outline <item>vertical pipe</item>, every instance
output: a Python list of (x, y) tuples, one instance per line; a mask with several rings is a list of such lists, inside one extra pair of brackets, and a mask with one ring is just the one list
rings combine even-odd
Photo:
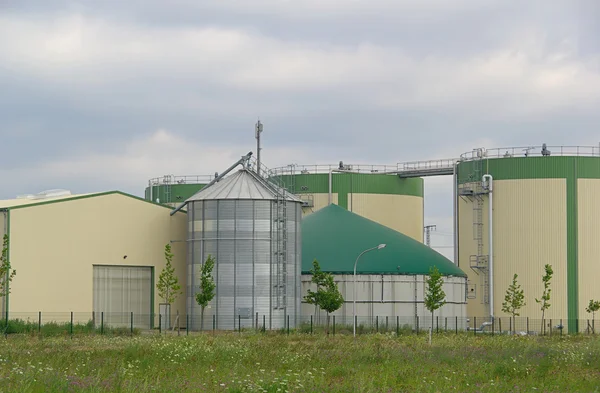
[(493, 263), (493, 178), (491, 174), (484, 174), (482, 180), (485, 184), (486, 179), (488, 179), (488, 187), (489, 192), (488, 209), (488, 238), (489, 270), (489, 293), (490, 313), (490, 317), (493, 323), (494, 315), (494, 298)]
[(255, 135), (257, 142), (257, 174), (260, 175), (261, 157), (260, 136), (261, 132), (262, 134), (263, 128), (262, 123), (258, 120), (255, 127)]
[(459, 261), (458, 252), (458, 197), (457, 192), (458, 194), (457, 185), (458, 181), (457, 168), (458, 163), (454, 161), (453, 170), (453, 209), (454, 239), (453, 237), (454, 245), (454, 264), (458, 266), (458, 259)]

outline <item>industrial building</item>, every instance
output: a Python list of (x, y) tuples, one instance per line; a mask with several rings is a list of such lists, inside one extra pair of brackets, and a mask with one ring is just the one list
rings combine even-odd
[[(11, 318), (38, 321), (38, 312), (42, 312), (44, 320), (50, 319), (67, 321), (72, 311), (76, 322), (101, 321), (108, 325), (129, 325), (133, 311), (135, 327), (148, 328), (157, 325), (160, 300), (155, 293), (156, 278), (165, 265), (164, 246), (171, 243), (174, 257), (172, 262), (180, 282), (185, 282), (185, 261), (186, 213), (180, 213), (169, 216), (169, 207), (150, 203), (138, 197), (115, 191), (71, 196), (69, 192), (56, 192), (26, 196), (17, 199), (0, 201), (3, 234), (8, 233), (10, 237), (9, 255), (12, 267), (18, 272), (10, 286), (11, 294), (2, 302), (3, 312), (9, 311)], [(185, 315), (185, 299), (182, 295), (172, 306), (173, 312), (179, 311)]]
[[(386, 317), (392, 318), (394, 325), (398, 316), (401, 322), (416, 326), (416, 321), (420, 319), (419, 327), (426, 328), (431, 324), (431, 314), (424, 305), (425, 279), (434, 265), (444, 277), (443, 289), (446, 294), (446, 304), (434, 314), (445, 322), (448, 317), (453, 328), (457, 320), (461, 329), (466, 328), (466, 274), (449, 260), (434, 250), (408, 236), (351, 212), (333, 203), (304, 218), (302, 225), (302, 294), (306, 294), (309, 288), (316, 291), (310, 272), (314, 260), (318, 261), (323, 271), (332, 273), (345, 300), (344, 305), (334, 313), (340, 323), (352, 324), (353, 307), (356, 307), (357, 323), (373, 325), (378, 316), (382, 322)], [(305, 321), (312, 315), (325, 316), (325, 311), (316, 311), (314, 306), (303, 302), (302, 315)], [(385, 248), (377, 249), (378, 244), (385, 244)], [(356, 299), (354, 295), (354, 281), (356, 281)], [(356, 262), (356, 278), (353, 270)]]
[(541, 318), (541, 311), (534, 299), (541, 297), (543, 289), (542, 279), (545, 264), (551, 264), (555, 273), (551, 283), (551, 308), (546, 312), (545, 319), (564, 319), (570, 332), (586, 329), (583, 323), (578, 326), (578, 319), (588, 319), (585, 309), (589, 300), (600, 298), (600, 287), (594, 284), (599, 271), (600, 206), (597, 201), (600, 190), (600, 147), (544, 147), (536, 148), (506, 148), (489, 150), (479, 149), (462, 155), (457, 165), (456, 186), (458, 198), (456, 202), (457, 249), (459, 266), (469, 274), (468, 298), (468, 312), (469, 316), (494, 317), (507, 315), (501, 311), (504, 294), (516, 273), (524, 291), (527, 304), (520, 313), (531, 318)]
[[(564, 321), (570, 333), (586, 329), (577, 321), (588, 317), (585, 308), (590, 299), (600, 299), (600, 291), (593, 281), (599, 271), (597, 262), (600, 209), (594, 199), (600, 191), (600, 147), (541, 147), (531, 148), (476, 149), (457, 158), (381, 166), (349, 165), (303, 166), (295, 165), (269, 170), (247, 156), (221, 174), (201, 176), (168, 176), (150, 181), (144, 199), (118, 192), (73, 195), (53, 193), (0, 201), (0, 233), (10, 233), (10, 259), (18, 274), (11, 286), (11, 296), (1, 302), (2, 311), (14, 313), (61, 312), (72, 311), (85, 314), (81, 320), (97, 319), (97, 312), (106, 313), (113, 323), (125, 323), (117, 315), (134, 312), (139, 326), (156, 326), (158, 313), (168, 314), (155, 295), (156, 278), (164, 266), (164, 245), (170, 242), (175, 255), (173, 264), (185, 291), (170, 310), (189, 317), (191, 329), (200, 329), (195, 298), (199, 269), (209, 254), (216, 258), (217, 296), (204, 314), (220, 330), (264, 324), (255, 317), (261, 314), (267, 328), (283, 327), (289, 317), (292, 327), (314, 314), (314, 309), (300, 302), (310, 284), (308, 272), (315, 257), (326, 271), (333, 271), (346, 300), (353, 300), (352, 261), (364, 249), (387, 242), (387, 248), (365, 254), (358, 263), (357, 315), (368, 319), (381, 315), (413, 318), (425, 314), (422, 305), (425, 277), (434, 264), (444, 273), (449, 303), (439, 312), (444, 316), (467, 316), (482, 321), (509, 316), (501, 310), (505, 292), (516, 272), (528, 303), (519, 313), (536, 321), (542, 314), (534, 299), (542, 296), (544, 264), (553, 265), (551, 306), (544, 318)], [(452, 176), (454, 209), (454, 264), (423, 244), (423, 180), (424, 176)], [(336, 315), (347, 319), (349, 311), (347, 303)], [(35, 281), (39, 290), (31, 291), (30, 282)], [(539, 330), (534, 321), (529, 330)]]

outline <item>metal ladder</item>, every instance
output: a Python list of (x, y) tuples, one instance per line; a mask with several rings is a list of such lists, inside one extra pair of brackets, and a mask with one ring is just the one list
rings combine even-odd
[(276, 299), (274, 309), (285, 309), (286, 304), (287, 260), (287, 205), (284, 188), (280, 187), (281, 191), (277, 193), (275, 220), (275, 231), (276, 229), (275, 240), (276, 248), (274, 253), (276, 262), (275, 272), (275, 282), (274, 286)]
[(164, 204), (169, 203), (171, 203), (171, 175), (164, 175), (163, 179), (164, 185), (164, 200), (160, 200), (160, 203)]

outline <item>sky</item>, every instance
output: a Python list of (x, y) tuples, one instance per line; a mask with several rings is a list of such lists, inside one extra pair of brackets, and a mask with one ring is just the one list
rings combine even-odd
[[(598, 145), (600, 110), (600, 3), (594, 0), (547, 1), (479, 0), (302, 0), (136, 1), (0, 0), (0, 175), (3, 179), (0, 200), (60, 187), (78, 193), (115, 189), (141, 196), (149, 179), (168, 174), (182, 175), (209, 174), (223, 170), (249, 151), (255, 151), (254, 126), (258, 117), (264, 125), (262, 159), (270, 168), (292, 164), (383, 164), (456, 157), (475, 148), (540, 145)], [(425, 223), (438, 225), (431, 242), (444, 255), (452, 256), (452, 193), (451, 178), (426, 178)]]

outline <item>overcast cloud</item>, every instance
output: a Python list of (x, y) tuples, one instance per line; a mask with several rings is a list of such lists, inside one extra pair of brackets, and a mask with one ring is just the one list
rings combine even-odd
[[(399, 0), (207, 1), (134, 1), (0, 0), (0, 152), (1, 199), (51, 188), (66, 188), (78, 193), (116, 189), (141, 196), (149, 178), (169, 174), (208, 174), (223, 170), (244, 153), (255, 150), (253, 128), (258, 116), (264, 124), (262, 160), (270, 166), (343, 162), (377, 164), (454, 157), (473, 148), (536, 145), (597, 145), (600, 98), (600, 4), (596, 1), (421, 0), (412, 2)], [(434, 245), (452, 245), (452, 194), (450, 178), (426, 180), (426, 223), (438, 224), (439, 234), (433, 236)], [(451, 248), (439, 250), (451, 256)]]

